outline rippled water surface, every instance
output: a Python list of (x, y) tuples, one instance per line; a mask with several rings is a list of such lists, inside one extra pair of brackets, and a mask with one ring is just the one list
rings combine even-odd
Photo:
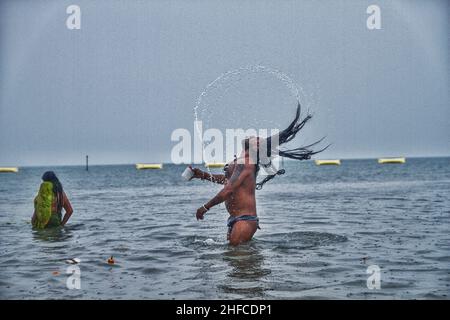
[[(404, 165), (378, 165), (375, 160), (348, 160), (337, 166), (316, 167), (312, 162), (285, 162), (286, 174), (266, 184), (263, 190), (257, 192), (258, 212), (261, 228), (251, 243), (234, 248), (226, 244), (226, 220), (228, 216), (223, 205), (213, 208), (202, 222), (196, 222), (195, 210), (212, 197), (221, 188), (206, 182), (185, 182), (180, 177), (184, 166), (165, 165), (163, 170), (138, 171), (132, 166), (93, 166), (88, 173), (82, 167), (22, 168), (18, 174), (0, 174), (0, 298), (45, 299), (49, 298), (140, 299), (284, 299), (322, 298), (333, 299), (419, 299), (448, 298), (450, 290), (450, 158), (429, 158), (425, 159), (408, 159)], [(29, 221), (34, 197), (38, 189), (42, 172), (53, 169), (60, 178), (75, 210), (67, 226), (62, 229), (32, 231)], [(69, 290), (66, 286), (68, 265), (65, 259), (80, 258), (81, 290)], [(381, 290), (369, 290), (366, 285), (368, 265), (378, 265), (381, 269)], [(106, 260), (112, 255), (117, 262), (112, 267)]]

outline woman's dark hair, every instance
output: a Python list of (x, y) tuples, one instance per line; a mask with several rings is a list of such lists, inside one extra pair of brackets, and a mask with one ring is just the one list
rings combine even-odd
[(57, 177), (53, 171), (48, 171), (43, 174), (42, 179), (44, 181), (51, 182), (53, 185), (53, 192), (56, 197), (57, 201), (57, 212), (60, 213), (62, 209), (63, 203), (63, 189), (62, 185)]

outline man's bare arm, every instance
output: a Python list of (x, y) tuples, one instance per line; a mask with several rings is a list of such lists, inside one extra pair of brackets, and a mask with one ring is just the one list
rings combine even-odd
[(219, 184), (225, 184), (226, 182), (226, 180), (225, 175), (221, 174), (211, 174), (209, 173), (196, 168), (192, 170), (194, 171), (194, 177), (202, 180), (206, 180)]

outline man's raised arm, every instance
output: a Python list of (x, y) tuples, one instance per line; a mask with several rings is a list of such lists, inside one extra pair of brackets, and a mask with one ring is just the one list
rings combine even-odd
[(207, 172), (201, 170), (197, 168), (192, 168), (192, 169), (194, 173), (193, 178), (201, 179), (202, 180), (206, 180), (219, 184), (225, 184), (226, 180), (225, 175), (221, 174), (211, 174)]

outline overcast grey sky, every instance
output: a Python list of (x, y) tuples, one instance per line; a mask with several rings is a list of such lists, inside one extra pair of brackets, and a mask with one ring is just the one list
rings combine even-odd
[[(327, 141), (334, 145), (320, 157), (434, 156), (450, 154), (449, 57), (449, 1), (444, 1), (181, 1), (21, 1), (0, 1), (0, 165), (82, 164), (87, 153), (93, 163), (124, 163), (170, 161), (170, 151), (175, 144), (169, 138), (175, 128), (186, 128), (193, 132), (193, 109), (200, 94), (208, 84), (224, 72), (248, 65), (261, 65), (280, 70), (290, 76), (303, 91), (302, 102), (315, 114), (307, 135), (312, 139), (327, 135)], [(252, 117), (259, 121), (273, 113), (273, 121), (284, 127), (295, 112), (295, 100), (283, 84), (267, 75), (251, 75), (229, 90), (212, 94), (211, 110), (229, 108), (232, 112), (220, 116), (221, 123), (232, 124), (241, 110), (241, 118)], [(367, 30), (367, 6), (377, 4), (381, 9), (382, 30)], [(66, 9), (71, 3), (81, 7), (81, 30), (68, 30)]]

